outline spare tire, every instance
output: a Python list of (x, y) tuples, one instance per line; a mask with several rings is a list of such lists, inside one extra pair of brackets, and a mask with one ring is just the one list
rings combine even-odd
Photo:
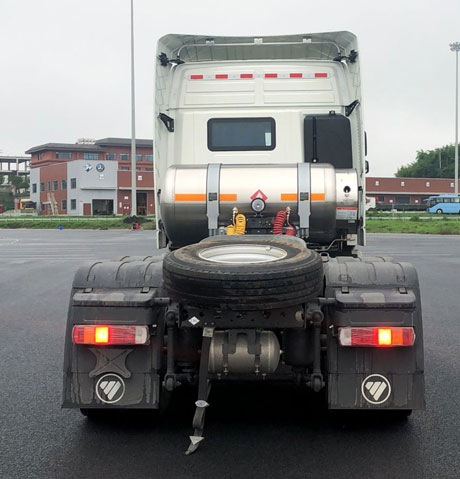
[(298, 238), (279, 235), (270, 236), (266, 235), (242, 236), (213, 236), (201, 242), (183, 247), (170, 253), (164, 258), (163, 267), (164, 284), (170, 296), (174, 300), (198, 307), (214, 307), (236, 311), (267, 310), (301, 304), (318, 297), (323, 292), (323, 269), (321, 257), (315, 252), (307, 248), (304, 241)]

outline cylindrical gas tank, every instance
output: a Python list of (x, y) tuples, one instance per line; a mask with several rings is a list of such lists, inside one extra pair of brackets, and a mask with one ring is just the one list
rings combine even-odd
[[(355, 169), (335, 170), (333, 166), (328, 164), (311, 164), (306, 171), (304, 163), (300, 169), (298, 164), (268, 165), (234, 165), (222, 164), (215, 174), (217, 164), (213, 165), (215, 180), (209, 179), (210, 170), (208, 165), (190, 165), (172, 166), (167, 171), (161, 188), (160, 203), (161, 218), (168, 237), (176, 247), (197, 242), (209, 235), (209, 201), (218, 202), (218, 226), (225, 226), (231, 223), (233, 208), (237, 207), (239, 212), (249, 217), (257, 215), (251, 206), (255, 199), (262, 199), (265, 207), (258, 217), (265, 218), (274, 218), (279, 211), (285, 211), (288, 206), (291, 210), (290, 223), (295, 226), (299, 226), (299, 201), (307, 199), (310, 205), (309, 228), (309, 241), (323, 243), (331, 242), (337, 235), (337, 218), (341, 221), (346, 217), (347, 224), (356, 220), (358, 197), (357, 175)], [(309, 191), (299, 191), (300, 185), (309, 185)], [(209, 190), (214, 180), (217, 185)], [(344, 211), (349, 212), (347, 218)]]
[(275, 372), (278, 366), (280, 357), (280, 347), (279, 342), (275, 334), (271, 331), (261, 331), (257, 333), (253, 330), (232, 330), (228, 331), (215, 331), (211, 343), (208, 370), (212, 373), (223, 374), (232, 373), (243, 374), (258, 373), (265, 374)]

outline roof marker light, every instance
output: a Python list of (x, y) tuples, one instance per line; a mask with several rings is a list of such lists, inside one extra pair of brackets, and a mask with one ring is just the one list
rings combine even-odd
[(302, 73), (290, 73), (290, 78), (302, 78)]
[(217, 79), (228, 79), (228, 74), (216, 74), (215, 77)]
[(253, 74), (251, 73), (242, 73), (241, 75), (240, 73), (240, 78), (243, 79), (251, 79), (253, 78)]
[(203, 75), (197, 74), (193, 74), (189, 76), (191, 80), (196, 80), (203, 79)]
[(265, 73), (265, 78), (277, 78), (278, 76), (278, 74), (276, 73)]
[(315, 73), (315, 78), (327, 78), (328, 76), (328, 74), (326, 73)]

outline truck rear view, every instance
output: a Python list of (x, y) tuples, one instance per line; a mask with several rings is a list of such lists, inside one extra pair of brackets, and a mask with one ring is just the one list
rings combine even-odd
[(283, 381), (326, 393), (329, 409), (378, 410), (387, 415), (406, 417), (414, 409), (424, 409), (423, 342), (420, 297), (417, 275), (412, 265), (381, 257), (364, 257), (356, 246), (365, 244), (365, 134), (363, 130), (358, 50), (355, 36), (348, 32), (270, 37), (211, 37), (167, 34), (158, 43), (155, 101), (155, 177), (158, 247), (170, 249), (164, 256), (126, 257), (117, 262), (100, 262), (79, 271), (74, 281), (67, 327), (63, 406), (80, 408), (88, 416), (105, 409), (159, 409), (179, 386), (190, 383), (198, 388), (189, 454), (201, 443), (211, 384), (221, 381)]

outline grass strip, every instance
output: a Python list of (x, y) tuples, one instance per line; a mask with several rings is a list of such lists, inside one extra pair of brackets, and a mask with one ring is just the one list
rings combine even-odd
[[(123, 218), (119, 218), (103, 220), (97, 220), (73, 219), (69, 220), (57, 219), (49, 220), (33, 219), (25, 221), (20, 219), (1, 218), (0, 223), (0, 228), (11, 229), (18, 229), (22, 228), (27, 229), (58, 229), (62, 226), (62, 229), (93, 229), (97, 230), (104, 229), (132, 229), (132, 224), (123, 222)], [(146, 230), (153, 230), (155, 226), (155, 222), (151, 220), (148, 220), (142, 224), (142, 228)]]
[[(58, 218), (54, 219), (44, 219), (36, 218), (25, 221), (20, 218), (4, 217), (0, 219), (0, 228), (15, 229), (25, 228), (26, 229), (59, 229), (62, 225), (62, 229), (91, 229), (95, 230), (114, 229), (132, 229), (131, 223), (124, 223), (123, 218), (97, 219)], [(426, 221), (420, 220), (416, 217), (406, 220), (386, 220), (382, 219), (376, 220), (368, 219), (366, 229), (368, 233), (404, 233), (427, 234), (456, 235), (460, 235), (460, 221), (441, 220), (437, 221)], [(143, 229), (152, 231), (155, 227), (155, 221), (150, 219), (142, 224)]]
[(366, 221), (366, 231), (370, 233), (398, 233), (402, 234), (406, 233), (421, 234), (459, 235), (460, 235), (460, 222), (447, 220), (431, 221), (423, 221), (415, 219), (409, 220), (372, 220), (370, 219)]

